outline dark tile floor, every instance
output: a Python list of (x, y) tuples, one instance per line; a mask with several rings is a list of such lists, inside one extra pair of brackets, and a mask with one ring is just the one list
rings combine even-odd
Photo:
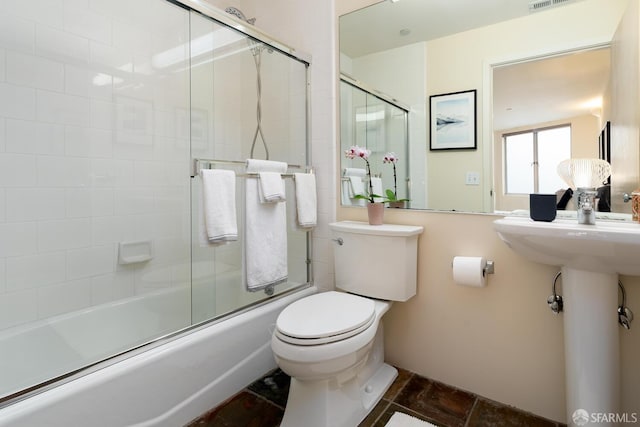
[[(423, 377), (405, 370), (399, 369), (399, 376), (367, 417), (358, 427), (384, 427), (395, 411), (402, 412), (442, 427), (500, 427), (504, 426), (525, 427), (533, 427), (560, 426), (556, 423), (539, 417)], [(275, 370), (251, 385), (219, 406), (190, 423), (187, 427), (276, 427), (280, 424), (286, 403), (289, 387), (289, 377), (280, 370)]]

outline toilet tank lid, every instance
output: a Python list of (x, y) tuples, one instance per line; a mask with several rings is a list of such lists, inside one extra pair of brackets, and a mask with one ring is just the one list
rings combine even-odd
[(329, 225), (332, 230), (336, 231), (360, 234), (387, 236), (400, 236), (398, 237), (418, 235), (422, 233), (425, 227), (420, 226), (404, 225), (394, 224), (370, 225), (364, 222), (350, 221), (340, 221), (331, 223)]

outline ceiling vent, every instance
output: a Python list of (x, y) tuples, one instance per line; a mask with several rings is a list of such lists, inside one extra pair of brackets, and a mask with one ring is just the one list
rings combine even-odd
[(553, 7), (570, 3), (575, 0), (533, 0), (529, 2), (529, 9), (530, 13), (532, 12), (536, 12), (548, 9)]

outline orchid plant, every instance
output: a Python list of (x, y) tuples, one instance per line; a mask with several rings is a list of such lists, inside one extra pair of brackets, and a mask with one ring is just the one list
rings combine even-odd
[[(366, 175), (368, 182), (369, 190), (367, 195), (359, 194), (354, 196), (354, 198), (359, 199), (363, 199), (367, 200), (371, 203), (376, 203), (377, 199), (383, 198), (380, 196), (373, 193), (373, 188), (371, 180), (371, 173), (370, 164), (368, 159), (371, 153), (371, 151), (365, 148), (356, 145), (351, 147), (345, 151), (346, 158), (351, 159), (360, 158), (364, 160), (366, 165)], [(384, 203), (388, 200), (383, 200)]]
[(386, 195), (389, 202), (402, 202), (410, 200), (408, 199), (397, 199), (397, 182), (396, 165), (398, 158), (394, 152), (388, 152), (383, 158), (383, 163), (388, 163), (393, 165), (394, 190), (389, 189), (385, 190)]

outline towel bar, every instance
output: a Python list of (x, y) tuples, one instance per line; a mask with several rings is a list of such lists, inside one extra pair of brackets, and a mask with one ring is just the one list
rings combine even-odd
[[(191, 176), (193, 178), (199, 174), (200, 169), (210, 169), (212, 165), (227, 165), (242, 166), (246, 165), (246, 161), (225, 160), (207, 159), (193, 159), (193, 168)], [(313, 173), (313, 168), (310, 166), (305, 166), (289, 164), (288, 169), (298, 169), (303, 170), (308, 173)], [(241, 177), (257, 177), (258, 173), (237, 173), (236, 176)], [(281, 176), (287, 178), (294, 178), (294, 173), (286, 173)], [(207, 165), (209, 167), (202, 167)]]

